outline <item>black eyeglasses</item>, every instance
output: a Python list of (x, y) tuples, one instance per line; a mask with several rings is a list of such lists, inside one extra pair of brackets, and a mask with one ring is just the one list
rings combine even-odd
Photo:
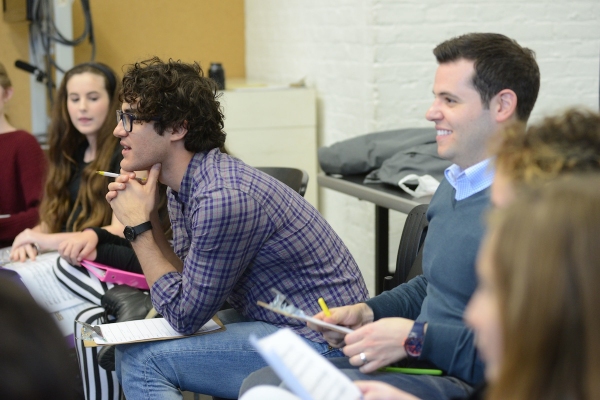
[[(131, 132), (133, 127), (133, 123), (135, 120), (146, 121), (141, 119), (130, 113), (127, 113), (120, 110), (116, 110), (117, 123), (122, 122), (123, 127), (126, 132)], [(151, 121), (159, 121), (161, 117), (154, 117), (149, 119)]]

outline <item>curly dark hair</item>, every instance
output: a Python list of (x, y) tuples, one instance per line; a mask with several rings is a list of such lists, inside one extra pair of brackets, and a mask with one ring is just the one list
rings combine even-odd
[(188, 129), (184, 141), (185, 150), (196, 153), (223, 147), (225, 142), (224, 117), (218, 99), (220, 95), (216, 84), (212, 79), (205, 77), (199, 63), (188, 64), (170, 59), (166, 63), (156, 57), (130, 65), (123, 78), (123, 83), (120, 95), (121, 101), (136, 105), (136, 116), (145, 121), (150, 121), (159, 116), (159, 120), (154, 122), (154, 129), (161, 137), (167, 128), (175, 129), (182, 128)]
[(483, 106), (488, 109), (490, 100), (503, 89), (511, 89), (517, 94), (517, 118), (522, 121), (527, 121), (536, 101), (540, 85), (540, 71), (533, 51), (519, 45), (516, 41), (501, 34), (491, 33), (470, 33), (442, 42), (432, 51), (440, 64), (466, 59), (474, 62), (475, 73), (473, 77), (473, 85), (480, 95)]

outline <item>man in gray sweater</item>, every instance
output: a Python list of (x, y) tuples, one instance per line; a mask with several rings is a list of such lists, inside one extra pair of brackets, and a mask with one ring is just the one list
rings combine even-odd
[[(355, 329), (353, 333), (344, 335), (308, 324), (321, 332), (332, 347), (342, 347), (347, 358), (333, 359), (334, 364), (354, 380), (378, 380), (386, 382), (424, 399), (444, 399), (468, 396), (473, 387), (483, 381), (483, 365), (476, 352), (473, 333), (466, 327), (462, 319), (463, 312), (476, 286), (475, 261), (480, 241), (483, 235), (483, 214), (489, 203), (489, 187), (494, 177), (487, 154), (488, 140), (507, 125), (516, 121), (526, 122), (536, 101), (540, 83), (540, 73), (532, 51), (499, 34), (473, 33), (450, 39), (438, 45), (433, 51), (439, 65), (435, 77), (433, 91), (435, 100), (425, 115), (428, 120), (434, 122), (437, 133), (438, 155), (454, 163), (445, 172), (445, 177), (431, 201), (427, 214), (429, 226), (423, 252), (423, 275), (363, 303), (331, 309), (330, 318), (319, 312), (316, 318)], [(376, 370), (402, 360), (405, 365), (442, 369), (444, 376), (408, 375)], [(242, 388), (242, 392), (255, 384), (272, 382), (269, 371), (261, 370), (248, 377)]]

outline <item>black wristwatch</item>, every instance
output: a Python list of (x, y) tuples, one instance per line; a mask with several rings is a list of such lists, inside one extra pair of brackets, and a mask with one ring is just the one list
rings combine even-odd
[(404, 343), (404, 347), (406, 352), (409, 357), (413, 358), (417, 358), (421, 355), (423, 347), (424, 339), (424, 330), (425, 322), (415, 322), (409, 334)]
[(142, 233), (153, 228), (150, 221), (148, 221), (133, 227), (129, 226), (125, 227), (123, 232), (124, 236), (128, 241), (132, 242)]

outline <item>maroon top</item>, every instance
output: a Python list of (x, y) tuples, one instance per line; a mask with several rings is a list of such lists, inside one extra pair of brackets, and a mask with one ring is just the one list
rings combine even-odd
[[(39, 221), (38, 208), (40, 204), (43, 192), (43, 186), (47, 163), (45, 156), (39, 144), (34, 136), (25, 131), (19, 130), (11, 132), (0, 134), (0, 216), (0, 247), (10, 246), (15, 237), (25, 229), (34, 227)], [(11, 215), (5, 219), (3, 215)]]

